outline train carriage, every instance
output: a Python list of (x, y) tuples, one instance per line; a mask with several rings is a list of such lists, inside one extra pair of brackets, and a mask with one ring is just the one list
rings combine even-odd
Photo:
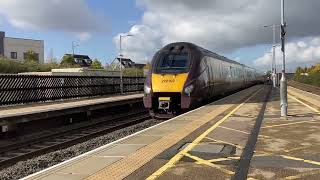
[(160, 118), (168, 118), (195, 107), (217, 96), (233, 91), (250, 86), (257, 82), (257, 74), (254, 69), (207, 50), (191, 43), (183, 42), (178, 42), (166, 45), (155, 54), (153, 58), (151, 68), (147, 77), (144, 88), (145, 93), (144, 100), (144, 106), (149, 109), (151, 115)]

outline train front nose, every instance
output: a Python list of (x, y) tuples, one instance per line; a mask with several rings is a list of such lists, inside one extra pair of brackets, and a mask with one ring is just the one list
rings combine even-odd
[(155, 111), (172, 112), (178, 111), (181, 107), (181, 99), (184, 86), (185, 83), (188, 76), (188, 73), (182, 73), (178, 74), (152, 74), (152, 90), (153, 94), (152, 101), (152, 109), (157, 110)]

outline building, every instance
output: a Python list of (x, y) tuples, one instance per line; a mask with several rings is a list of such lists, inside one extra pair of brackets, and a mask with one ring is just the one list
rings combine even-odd
[[(125, 58), (121, 58), (122, 69), (128, 68), (132, 68), (143, 69), (145, 65), (145, 64), (136, 63), (131, 60), (132, 59)], [(115, 58), (109, 66), (112, 68), (110, 69), (117, 70), (115, 69), (120, 69), (120, 58)]]
[(71, 54), (66, 54), (63, 56), (70, 56), (74, 58), (75, 62), (76, 63), (82, 67), (89, 67), (92, 63), (92, 59), (87, 55)]
[(35, 53), (36, 59), (37, 59), (39, 63), (44, 63), (44, 41), (42, 40), (25, 39), (8, 37), (5, 36), (5, 32), (0, 31), (0, 55), (12, 60), (24, 60), (26, 57), (26, 53), (31, 50)]

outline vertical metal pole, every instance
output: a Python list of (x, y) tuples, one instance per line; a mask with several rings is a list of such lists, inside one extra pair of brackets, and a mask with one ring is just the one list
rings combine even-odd
[(275, 29), (276, 27), (274, 23), (273, 25), (273, 50), (272, 65), (272, 75), (273, 87), (276, 87), (277, 80), (276, 77), (276, 70), (275, 55), (276, 39)]
[(285, 75), (285, 25), (286, 27), (284, 20), (284, 0), (281, 0), (281, 49), (283, 56), (282, 72), (282, 76), (280, 82), (280, 101), (281, 113), (281, 117), (287, 118), (287, 109), (288, 105), (287, 100), (287, 83)]
[(119, 51), (120, 55), (119, 53), (120, 63), (120, 89), (122, 95), (123, 93), (123, 86), (122, 71), (122, 47), (121, 42), (122, 44), (121, 40), (122, 42), (122, 37), (120, 34), (120, 47)]
[(74, 57), (74, 41), (72, 41), (72, 54), (73, 56), (71, 57)]
[(138, 81), (138, 70), (136, 66), (136, 78), (137, 90), (136, 88), (137, 92), (139, 88)]

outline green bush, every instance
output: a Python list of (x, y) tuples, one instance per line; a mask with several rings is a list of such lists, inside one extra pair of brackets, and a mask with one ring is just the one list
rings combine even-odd
[(104, 69), (101, 63), (98, 59), (94, 59), (90, 67), (90, 68), (95, 69)]
[(142, 77), (144, 76), (143, 69), (131, 68), (125, 68), (123, 71), (123, 76), (136, 77)]
[(4, 58), (0, 58), (0, 73), (17, 73), (24, 72), (28, 69), (20, 62), (16, 61), (8, 60)]
[(320, 64), (316, 64), (308, 68), (309, 67), (301, 68), (303, 67), (298, 67), (296, 70), (295, 74), (294, 79), (295, 80), (299, 82), (308, 84), (320, 87)]
[(68, 55), (64, 55), (60, 63), (60, 65), (67, 66), (71, 66), (76, 65), (76, 63), (73, 57), (74, 56)]
[(77, 65), (68, 65), (66, 64), (60, 65), (56, 63), (50, 63), (40, 64), (35, 61), (25, 60), (27, 61), (19, 61), (9, 60), (5, 58), (0, 58), (0, 73), (9, 73), (13, 74), (25, 72), (46, 72), (51, 71), (51, 69), (63, 68), (74, 67), (80, 67)]
[(313, 73), (309, 73), (309, 75), (308, 76), (302, 75), (297, 75), (295, 76), (295, 80), (299, 82), (308, 84), (320, 87), (320, 72), (317, 72)]

